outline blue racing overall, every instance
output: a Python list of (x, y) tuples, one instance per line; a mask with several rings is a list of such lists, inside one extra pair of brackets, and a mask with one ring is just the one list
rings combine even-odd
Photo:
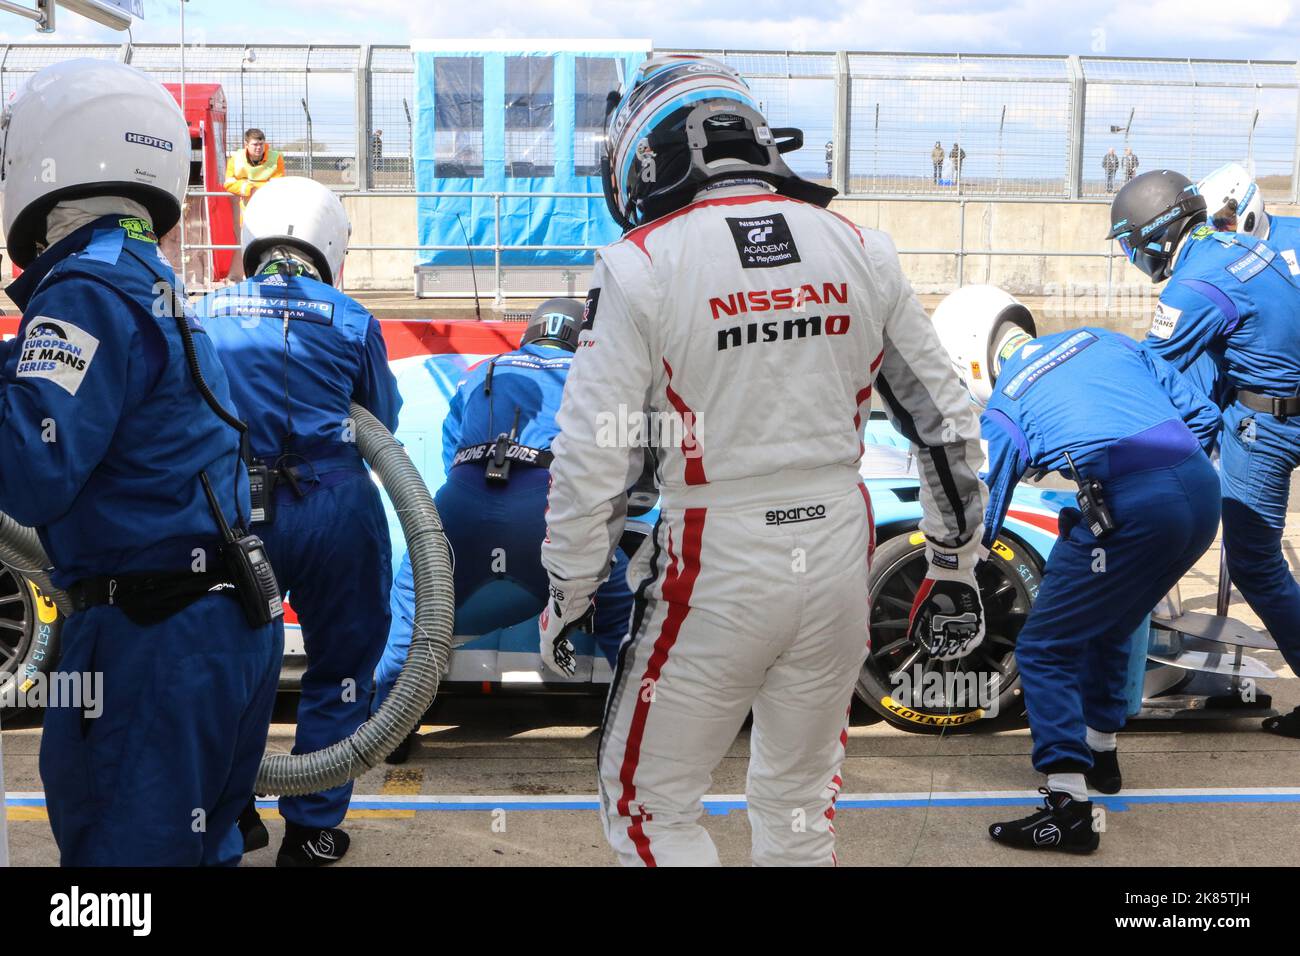
[[(203, 302), (210, 334), (229, 373), (233, 397), (249, 425), (253, 458), (271, 468), (276, 482), (267, 522), (255, 524), (301, 625), (307, 659), (299, 707), (294, 753), (314, 752), (350, 736), (367, 717), (373, 671), (387, 635), (391, 553), (387, 523), (380, 496), (358, 451), (349, 409), (354, 401), (368, 410), (392, 432), (401, 404), (379, 323), (358, 303), (321, 281), (272, 265), (271, 271), (214, 293)], [(311, 828), (335, 827), (344, 819), (352, 789), (351, 783), (322, 793), (280, 799), (280, 813), (288, 822)]]
[[(236, 432), (206, 404), (189, 372), (170, 293), (177, 281), (146, 219), (109, 216), (83, 226), (42, 253), (7, 290), (24, 314), (16, 340), (5, 344), (0, 382), (0, 509), (36, 529), (55, 567), (54, 582), (76, 595), (92, 585), (107, 585), (107, 599), (91, 601), (66, 622), (59, 671), (101, 690), (95, 701), (61, 702), (46, 711), (40, 761), (51, 827), (64, 865), (160, 866), (237, 863), (243, 849), (235, 821), (250, 798), (266, 741), (282, 650), (273, 626), (250, 627), (236, 598), (210, 589), (223, 579), (216, 519), (199, 480), (206, 473), (229, 525), (247, 525), (250, 499)], [(202, 376), (221, 405), (232, 406), (225, 372), (200, 324), (187, 316)], [(133, 585), (143, 594), (135, 603), (125, 598)]]
[[(541, 613), (547, 599), (548, 577), (540, 562), (540, 548), (546, 533), (549, 447), (558, 430), (555, 420), (572, 358), (570, 351), (536, 342), (480, 363), (470, 370), (453, 397), (443, 429), (443, 457), (448, 477), (435, 500), (455, 557), (454, 584), (458, 607), (490, 580), (507, 578), (534, 596), (536, 605), (525, 617)], [(597, 593), (593, 635), (602, 654), (613, 664), (631, 614), (632, 594), (626, 583), (626, 556), (619, 549), (609, 579)], [(394, 684), (409, 647), (414, 600), (408, 554), (399, 565), (392, 594), (392, 625), (387, 646), (377, 672), (377, 706)], [(485, 469), (495, 438), (513, 430), (521, 451), (511, 466), (508, 484), (495, 484), (486, 478)], [(518, 621), (503, 620), (501, 627)]]
[(1004, 363), (980, 425), (989, 445), (989, 503), (985, 521), (985, 546), (993, 546), (1017, 482), (1028, 471), (1055, 471), (1072, 479), (1067, 453), (1083, 480), (1098, 479), (1116, 529), (1099, 540), (1075, 508), (1062, 509), (1058, 539), (1048, 558), (1042, 586), (1016, 642), (1016, 653), (1033, 740), (1033, 766), (1044, 773), (1084, 772), (1093, 765), (1085, 729), (1115, 733), (1126, 721), (1125, 681), (1131, 636), (1143, 619), (1211, 544), (1218, 524), (1217, 476), (1204, 450), (1212, 447), (1218, 430), (1218, 411), (1165, 362), (1151, 355), (1126, 336), (1097, 328), (1083, 328), (1033, 339)]
[(1272, 635), (1289, 666), (1300, 673), (1300, 589), (1282, 553), (1281, 543), (1292, 472), (1300, 462), (1300, 357), (1300, 280), (1285, 257), (1269, 244), (1248, 236), (1215, 232), (1204, 225), (1191, 233), (1178, 253), (1170, 281), (1161, 295), (1145, 347), (1182, 371), (1209, 354), (1218, 362), (1234, 400), (1224, 409), (1220, 457), (1224, 543), (1231, 580)]

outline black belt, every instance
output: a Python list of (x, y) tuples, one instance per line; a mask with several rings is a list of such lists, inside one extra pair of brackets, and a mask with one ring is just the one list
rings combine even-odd
[(1266, 395), (1245, 390), (1237, 390), (1236, 399), (1253, 411), (1271, 414), (1280, 419), (1285, 419), (1291, 417), (1300, 416), (1300, 396), (1293, 396), (1281, 397)]
[(228, 574), (221, 572), (161, 572), (98, 576), (77, 581), (67, 591), (76, 613), (92, 607), (107, 605), (120, 608), (132, 621), (143, 626), (156, 624), (179, 612), (215, 589), (222, 588), (233, 596), (234, 590)]
[[(516, 465), (543, 468), (549, 468), (553, 461), (553, 455), (551, 451), (510, 442), (506, 454), (506, 460)], [(482, 464), (490, 459), (497, 442), (491, 441), (459, 449), (453, 458), (452, 467), (465, 464)]]

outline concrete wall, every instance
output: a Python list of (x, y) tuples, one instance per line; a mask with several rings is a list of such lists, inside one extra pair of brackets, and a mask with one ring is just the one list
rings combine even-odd
[[(1068, 257), (1049, 253), (1107, 251), (1108, 205), (1092, 203), (1017, 203), (970, 200), (965, 203), (965, 255), (961, 264), (962, 283), (993, 283), (1021, 296), (1105, 295), (1108, 286), (1112, 296), (1148, 296), (1150, 284), (1120, 257), (1109, 265), (1104, 257)], [(900, 250), (957, 249), (962, 235), (962, 208), (956, 202), (836, 200), (831, 207), (857, 224), (889, 233)], [(414, 245), (418, 242), (416, 218), (417, 199), (400, 197), (351, 198), (344, 194), (344, 204), (353, 225), (351, 245)], [(414, 251), (349, 252), (345, 269), (345, 288), (350, 291), (411, 292), (414, 288)], [(958, 286), (959, 264), (956, 254), (902, 254), (902, 264), (917, 293), (945, 293)], [(1034, 256), (981, 256), (980, 250), (1022, 250), (1042, 250)], [(1300, 207), (1269, 203), (1270, 212), (1300, 216)], [(557, 288), (550, 294), (565, 294), (565, 289)]]
[[(412, 198), (390, 197), (364, 198), (344, 196), (344, 205), (353, 227), (351, 245), (396, 245), (413, 246), (417, 244), (417, 200)], [(416, 255), (413, 251), (349, 252), (344, 273), (346, 289), (359, 291), (396, 291), (413, 290)]]
[[(1103, 238), (1109, 227), (1109, 206), (1095, 203), (1017, 203), (971, 200), (965, 202), (965, 255), (960, 265), (963, 283), (993, 283), (1019, 295), (1050, 296), (1070, 286), (1120, 289), (1147, 281), (1121, 258), (1065, 256), (1050, 253), (1102, 253), (1119, 250)], [(962, 207), (954, 202), (837, 200), (831, 207), (857, 224), (889, 233), (900, 250), (957, 249), (962, 236)], [(416, 244), (416, 199), (386, 198), (344, 198), (353, 223), (352, 245), (385, 244)], [(347, 287), (360, 291), (405, 291), (413, 288), (414, 258), (413, 252), (351, 252), (346, 269)], [(952, 254), (902, 254), (903, 267), (919, 293), (943, 293), (958, 286), (959, 258)], [(979, 255), (981, 250), (1042, 250), (1037, 254), (1018, 256)], [(1270, 210), (1288, 215), (1300, 214), (1298, 207), (1270, 204)]]

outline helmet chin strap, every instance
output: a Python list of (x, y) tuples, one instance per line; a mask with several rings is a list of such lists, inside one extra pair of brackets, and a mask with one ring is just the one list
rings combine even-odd
[(272, 271), (290, 275), (304, 275), (320, 281), (319, 270), (309, 257), (300, 250), (287, 246), (274, 246), (263, 254), (255, 271), (258, 276)]

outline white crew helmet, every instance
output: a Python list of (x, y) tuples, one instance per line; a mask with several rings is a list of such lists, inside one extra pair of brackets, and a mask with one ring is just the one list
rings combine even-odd
[(265, 252), (276, 246), (288, 246), (299, 250), (310, 257), (324, 282), (337, 287), (341, 282), (343, 266), (351, 231), (351, 226), (342, 203), (333, 191), (316, 181), (301, 177), (283, 177), (272, 180), (255, 192), (244, 212), (241, 241), (245, 271), (251, 276)]
[(1229, 218), (1235, 216), (1237, 232), (1265, 239), (1268, 230), (1262, 195), (1249, 170), (1239, 163), (1227, 163), (1200, 180), (1196, 188), (1206, 201), (1207, 216), (1216, 229)]
[(134, 68), (108, 60), (74, 59), (50, 65), (33, 75), (17, 92), (0, 119), (0, 182), (4, 195), (3, 224), (10, 257), (20, 266), (26, 266), (36, 257), (38, 244), (44, 244), (47, 215), (59, 201), (106, 195), (124, 196), (142, 204), (149, 212), (155, 232), (161, 237), (178, 223), (192, 158), (188, 126), (175, 99), (160, 83)]
[(934, 311), (933, 322), (941, 343), (948, 353), (954, 370), (980, 409), (987, 406), (1003, 362), (1037, 334), (1034, 319), (1029, 309), (1004, 290), (991, 285), (967, 285), (949, 294)]

